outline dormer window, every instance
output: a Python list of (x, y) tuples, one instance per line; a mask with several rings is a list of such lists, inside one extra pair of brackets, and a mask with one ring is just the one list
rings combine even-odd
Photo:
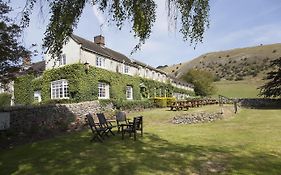
[(97, 56), (96, 59), (96, 66), (99, 67), (105, 67), (105, 59), (101, 57)]

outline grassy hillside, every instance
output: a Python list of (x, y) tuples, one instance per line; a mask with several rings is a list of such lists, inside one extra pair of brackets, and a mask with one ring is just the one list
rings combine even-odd
[(169, 66), (159, 66), (159, 68), (163, 70), (169, 74), (180, 78), (187, 73), (187, 71), (193, 68), (196, 69), (201, 69), (209, 72), (213, 74), (219, 81), (214, 84), (217, 88), (217, 93), (213, 96), (215, 97), (220, 94), (225, 96), (232, 97), (243, 97), (254, 98), (258, 97), (259, 90), (257, 88), (261, 86), (265, 82), (262, 80), (266, 75), (266, 73), (272, 70), (270, 66), (270, 61), (274, 60), (281, 57), (281, 43), (277, 43), (279, 44), (263, 45), (252, 47), (235, 49), (224, 51), (214, 52), (205, 54), (198, 57), (190, 61), (177, 64)]
[(255, 98), (259, 97), (258, 95), (259, 91), (257, 88), (261, 86), (263, 83), (263, 81), (254, 81), (256, 80), (248, 81), (231, 81), (223, 80), (225, 81), (214, 82), (215, 86), (217, 89), (216, 95), (215, 93), (213, 96), (214, 97), (218, 97), (218, 95), (221, 95), (234, 98)]
[(186, 73), (189, 69), (193, 68), (206, 70), (216, 75), (219, 79), (226, 80), (242, 80), (246, 78), (259, 77), (264, 77), (265, 73), (270, 70), (270, 61), (281, 57), (281, 43), (276, 44), (252, 47), (236, 49), (224, 51), (208, 53), (200, 56), (192, 60), (187, 62), (181, 63), (166, 67), (162, 67), (161, 69), (177, 77), (180, 77)]

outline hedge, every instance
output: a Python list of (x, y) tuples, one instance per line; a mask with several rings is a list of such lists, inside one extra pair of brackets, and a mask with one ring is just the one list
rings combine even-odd
[(11, 94), (7, 93), (0, 93), (0, 107), (10, 106), (11, 100)]

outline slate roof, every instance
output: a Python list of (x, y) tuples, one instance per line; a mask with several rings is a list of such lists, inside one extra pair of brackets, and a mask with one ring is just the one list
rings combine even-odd
[(45, 70), (45, 61), (39, 61), (41, 62), (32, 63), (29, 69), (30, 69), (35, 72), (39, 74), (43, 73)]
[(173, 83), (174, 82), (178, 84), (187, 86), (191, 87), (195, 87), (193, 85), (179, 80), (176, 78), (169, 75), (165, 72), (161, 70), (155, 68), (147, 64), (141, 62), (137, 60), (132, 60), (130, 59), (126, 56), (125, 55), (113, 50), (106, 47), (102, 47), (92, 41), (82, 38), (76, 35), (72, 34), (71, 37), (73, 40), (79, 44), (81, 44), (82, 49), (86, 50), (111, 59), (122, 63), (125, 63), (132, 66), (136, 67), (140, 66), (148, 68), (157, 72), (159, 72), (169, 76), (169, 77), (173, 79)]
[(81, 44), (82, 49), (92, 52), (93, 52), (102, 56), (107, 57), (114, 60), (119, 62), (124, 63), (124, 62), (130, 65), (135, 66), (130, 59), (123, 54), (120, 53), (110, 49), (106, 47), (102, 47), (95, 43), (91, 41), (85, 39), (73, 34), (71, 37), (73, 40), (80, 44)]
[(45, 70), (45, 61), (38, 61), (40, 62), (36, 62), (28, 65), (23, 65), (20, 71), (15, 74), (15, 76), (19, 76), (28, 74), (29, 73), (34, 73), (38, 76), (40, 76)]
[(163, 74), (167, 75), (167, 73), (161, 70), (155, 68), (149, 65), (144, 63), (137, 60), (132, 60), (132, 62), (138, 65), (148, 68), (157, 72), (163, 73)]

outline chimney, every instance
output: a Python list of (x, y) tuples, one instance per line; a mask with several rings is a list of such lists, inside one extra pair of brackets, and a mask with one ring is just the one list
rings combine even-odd
[(24, 58), (23, 56), (23, 66), (30, 66), (31, 64), (31, 58), (29, 56), (25, 56)]
[(95, 43), (100, 46), (103, 47), (105, 46), (105, 41), (104, 36), (100, 35), (96, 36), (94, 38), (94, 43)]

